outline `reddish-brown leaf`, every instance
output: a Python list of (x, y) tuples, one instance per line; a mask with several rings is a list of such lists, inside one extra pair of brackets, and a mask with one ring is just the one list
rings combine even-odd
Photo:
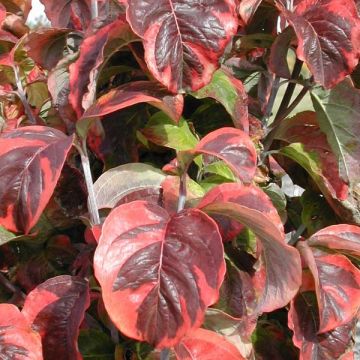
[(221, 238), (215, 222), (200, 210), (194, 209), (186, 210), (171, 217), (164, 209), (155, 204), (139, 201), (121, 205), (112, 211), (105, 221), (94, 259), (95, 274), (101, 285), (104, 303), (108, 313), (115, 324), (124, 334), (135, 339), (148, 342), (160, 348), (174, 346), (189, 330), (198, 328), (202, 322), (206, 308), (217, 301), (220, 286), (224, 278), (225, 268)]
[(342, 325), (331, 331), (319, 334), (318, 335), (319, 317), (315, 293), (310, 291), (299, 293), (291, 303), (290, 310), (288, 314), (288, 322), (290, 329), (294, 331), (293, 340), (294, 344), (300, 349), (300, 360), (320, 360), (339, 359), (345, 353), (349, 346), (351, 341), (352, 331), (355, 324), (352, 322)]
[(0, 306), (0, 357), (5, 360), (19, 360), (23, 359), (30, 360), (43, 360), (41, 341), (39, 334), (32, 330), (29, 324), (25, 318), (15, 305), (1, 303)]
[(243, 182), (247, 183), (251, 182), (256, 172), (257, 154), (253, 143), (248, 135), (243, 131), (239, 129), (223, 127), (208, 134), (197, 144), (193, 151), (194, 154), (201, 154), (215, 156), (226, 162), (229, 166)]
[(282, 13), (293, 27), (297, 36), (298, 40), (297, 56), (307, 64), (316, 81), (327, 88), (332, 87), (344, 79), (346, 75), (350, 74), (358, 62), (360, 51), (360, 22), (355, 4), (353, 0), (303, 0), (297, 5), (294, 12), (288, 11), (281, 7)]
[(262, 0), (241, 0), (239, 6), (239, 13), (241, 17), (241, 18), (245, 23), (247, 25), (255, 13), (260, 4), (261, 4)]
[(322, 248), (325, 247), (330, 249), (348, 254), (355, 256), (360, 257), (360, 227), (352, 225), (341, 224), (327, 227), (317, 232), (308, 239), (307, 243), (311, 246)]
[(146, 102), (160, 109), (170, 116), (173, 120), (177, 122), (182, 114), (183, 106), (183, 95), (174, 95), (170, 93), (158, 83), (149, 81), (138, 81), (122, 85), (110, 91), (98, 99), (95, 104), (86, 111), (80, 121), (85, 120), (89, 118), (100, 117), (136, 104)]
[(73, 143), (73, 137), (65, 135), (59, 131), (48, 127), (40, 126), (30, 126), (17, 129), (10, 132), (3, 133), (0, 138), (0, 223), (11, 231), (28, 233), (38, 220), (53, 192), (58, 180), (67, 155)]
[(219, 358), (223, 360), (245, 360), (241, 355), (238, 349), (224, 337), (212, 331), (211, 331), (200, 328), (187, 334), (175, 348), (174, 350), (178, 359), (185, 360), (207, 360)]
[(338, 254), (331, 254), (308, 246), (306, 242), (300, 241), (297, 246), (303, 258), (305, 263), (310, 269), (315, 281), (315, 287), (319, 309), (319, 324), (318, 333), (324, 333), (330, 331), (351, 321), (356, 315), (360, 307), (360, 270), (355, 267), (345, 256)]
[(144, 41), (145, 57), (147, 64), (154, 77), (166, 86), (173, 92), (195, 91), (210, 82), (212, 74), (218, 67), (218, 60), (231, 37), (236, 33), (238, 25), (235, 8), (235, 0), (207, 0), (206, 4), (202, 2), (193, 2), (189, 3), (177, 0), (152, 0), (148, 1), (134, 0), (127, 0), (127, 18), (132, 28)]
[(39, 333), (42, 339), (44, 360), (52, 360), (56, 359), (67, 360), (81, 360), (82, 357), (78, 349), (77, 340), (79, 332), (79, 327), (84, 318), (84, 314), (90, 303), (88, 283), (79, 277), (73, 277), (66, 275), (52, 278), (38, 286), (27, 296), (22, 313), (31, 325), (33, 329)]
[(253, 186), (246, 186), (236, 183), (230, 183), (217, 186), (208, 192), (198, 206), (198, 207), (212, 216), (212, 214), (226, 216), (250, 228), (257, 235), (261, 242), (262, 246), (262, 256), (265, 266), (265, 282), (262, 295), (258, 303), (257, 312), (268, 312), (286, 305), (294, 296), (297, 292), (301, 283), (301, 264), (298, 251), (285, 243), (285, 237), (281, 220), (270, 200), (261, 190)]
[(69, 100), (76, 112), (79, 119), (85, 110), (90, 107), (95, 99), (96, 83), (98, 72), (103, 64), (105, 58), (109, 57), (112, 53), (134, 40), (135, 37), (127, 23), (120, 18), (115, 21), (99, 29), (85, 39), (80, 47), (80, 54), (78, 59), (74, 63), (70, 65), (70, 89)]
[(40, 0), (45, 7), (45, 12), (49, 20), (51, 21), (52, 27), (57, 28), (78, 27), (80, 23), (80, 27), (85, 30), (88, 26), (91, 20), (91, 0), (70, 0), (72, 1), (64, 0)]

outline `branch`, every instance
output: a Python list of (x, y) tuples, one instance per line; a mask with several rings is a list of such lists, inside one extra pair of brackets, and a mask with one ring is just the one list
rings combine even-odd
[(96, 0), (91, 0), (91, 15), (92, 19), (94, 19), (98, 17), (98, 1)]
[(185, 206), (187, 193), (186, 184), (186, 179), (187, 171), (184, 171), (180, 178), (179, 194), (178, 203), (177, 212), (179, 212), (183, 210)]

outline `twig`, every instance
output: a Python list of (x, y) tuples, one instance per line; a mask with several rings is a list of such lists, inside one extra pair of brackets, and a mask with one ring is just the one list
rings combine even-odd
[(276, 77), (273, 84), (270, 95), (262, 121), (263, 123), (267, 122), (268, 119), (271, 115), (276, 97), (277, 94), (280, 86), (280, 77), (276, 76)]
[(185, 206), (187, 193), (186, 185), (186, 181), (187, 171), (183, 171), (185, 172), (180, 176), (180, 179), (179, 194), (178, 203), (177, 212), (179, 212), (183, 210)]
[(160, 356), (160, 360), (169, 360), (170, 358), (170, 352), (169, 348), (165, 348), (161, 351)]
[(91, 15), (92, 19), (94, 19), (98, 17), (98, 1), (96, 0), (91, 0)]

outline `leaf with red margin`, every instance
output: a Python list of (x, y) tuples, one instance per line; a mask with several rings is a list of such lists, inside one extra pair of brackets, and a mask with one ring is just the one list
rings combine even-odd
[(251, 183), (256, 171), (257, 155), (256, 150), (252, 141), (248, 135), (243, 131), (239, 129), (223, 127), (210, 133), (203, 138), (191, 152), (195, 155), (203, 154), (217, 157), (226, 162), (227, 164), (242, 181), (246, 183)]
[(51, 360), (58, 359), (67, 360), (82, 359), (81, 355), (78, 349), (77, 340), (79, 332), (79, 327), (84, 317), (85, 311), (88, 307), (90, 303), (90, 299), (88, 283), (80, 277), (74, 277), (66, 275), (62, 275), (50, 279), (38, 286), (28, 294), (23, 308), (22, 313), (31, 325), (33, 329), (39, 333), (42, 339), (44, 360)]
[(38, 220), (49, 200), (55, 188), (68, 153), (73, 143), (73, 137), (65, 135), (58, 130), (42, 126), (30, 126), (3, 133), (0, 138), (0, 224), (12, 231), (28, 233)]
[(9, 42), (14, 44), (18, 41), (17, 37), (7, 31), (6, 31), (1, 28), (5, 19), (6, 19), (6, 9), (0, 2), (0, 40), (3, 41)]
[(261, 242), (262, 246), (262, 255), (265, 266), (266, 277), (263, 292), (257, 306), (257, 312), (269, 312), (286, 305), (294, 297), (298, 290), (301, 283), (301, 263), (298, 251), (285, 243), (285, 237), (281, 220), (270, 200), (262, 191), (254, 186), (246, 186), (236, 183), (230, 183), (217, 186), (208, 192), (198, 206), (201, 209), (212, 216), (213, 214), (226, 216), (248, 227), (257, 235)]
[(190, 3), (178, 0), (152, 0), (148, 1), (134, 0), (127, 0), (127, 18), (132, 28), (144, 41), (145, 55), (146, 62), (154, 77), (166, 86), (170, 91), (175, 93), (187, 91), (195, 91), (210, 82), (213, 72), (219, 67), (218, 61), (231, 37), (236, 33), (238, 25), (236, 13), (236, 5), (234, 0), (207, 0), (206, 4), (198, 1)]
[[(336, 157), (332, 151), (325, 134), (320, 129), (315, 112), (308, 111), (300, 113), (293, 117), (282, 121), (275, 135), (276, 139), (284, 141), (291, 144), (290, 147), (283, 150), (283, 154), (291, 158), (305, 168), (325, 195), (330, 195), (344, 201), (348, 195), (348, 185), (340, 178), (338, 162)], [(295, 147), (294, 143), (303, 143), (302, 154), (295, 149), (301, 149)]]
[(27, 52), (30, 57), (39, 65), (43, 68), (49, 70), (53, 69), (55, 66), (63, 57), (64, 48), (66, 44), (66, 36), (70, 33), (71, 29), (47, 28), (41, 28), (34, 31), (27, 35), (24, 42), (24, 48)]
[(222, 336), (212, 331), (211, 331), (200, 328), (187, 334), (175, 348), (174, 350), (178, 359), (185, 360), (202, 360), (220, 358), (223, 360), (245, 360), (236, 347)]
[(360, 257), (360, 227), (352, 225), (341, 224), (327, 227), (317, 232), (310, 237), (307, 242), (310, 246), (324, 248), (324, 247), (347, 254), (358, 257)]
[(349, 74), (353, 71), (358, 62), (360, 45), (360, 22), (355, 4), (353, 0), (303, 0), (297, 5), (294, 12), (288, 11), (279, 4), (279, 7), (285, 17), (294, 29), (298, 39), (297, 55), (299, 59), (305, 61), (314, 77), (315, 81), (327, 88), (332, 87), (341, 81)]
[(330, 331), (349, 322), (355, 317), (359, 310), (360, 306), (360, 270), (355, 267), (346, 257), (340, 254), (331, 254), (308, 246), (306, 242), (302, 241), (298, 243), (297, 248), (300, 252), (305, 263), (309, 268), (314, 278), (316, 294), (319, 307), (319, 324), (318, 333), (324, 333)]
[(203, 99), (209, 97), (213, 98), (222, 104), (233, 120), (234, 126), (248, 133), (249, 133), (248, 105), (248, 97), (245, 88), (242, 82), (223, 69), (219, 69), (214, 74), (210, 83), (196, 92), (191, 94), (198, 99)]
[(110, 317), (119, 330), (129, 337), (148, 342), (159, 348), (170, 347), (177, 344), (185, 334), (201, 325), (206, 308), (216, 302), (219, 294), (219, 289), (225, 275), (225, 267), (222, 241), (215, 222), (203, 212), (197, 209), (185, 210), (173, 216), (169, 215), (167, 211), (157, 205), (143, 201), (136, 201), (121, 205), (112, 211), (104, 223), (101, 236), (94, 257), (95, 274), (102, 288), (103, 300)]
[(129, 26), (123, 19), (120, 18), (115, 21), (99, 29), (85, 38), (80, 47), (80, 53), (79, 57), (74, 63), (70, 65), (70, 89), (69, 100), (76, 112), (79, 119), (85, 110), (90, 107), (95, 98), (96, 85), (97, 75), (100, 68), (108, 57), (117, 50), (133, 41), (137, 39), (131, 30)]
[(158, 108), (163, 111), (172, 119), (177, 123), (182, 113), (184, 100), (182, 95), (174, 95), (169, 93), (166, 89), (156, 82), (146, 81), (138, 81), (122, 85), (117, 88), (111, 90), (107, 93), (99, 98), (83, 115), (78, 123), (78, 127), (86, 129), (91, 119), (104, 116), (114, 112), (139, 103), (147, 103)]
[(239, 12), (241, 19), (246, 23), (244, 24), (248, 24), (255, 13), (260, 4), (261, 4), (262, 0), (242, 0), (239, 5)]
[(31, 0), (2, 0), (1, 3), (6, 9), (9, 12), (13, 14), (17, 14), (22, 16), (26, 20), (27, 17), (31, 9), (32, 5), (32, 4)]
[(65, 28), (70, 27), (71, 23), (75, 20), (75, 22), (81, 24), (82, 29), (86, 29), (90, 23), (91, 19), (91, 0), (70, 0), (72, 1), (64, 0), (40, 0), (43, 5), (44, 5), (47, 18), (49, 19), (51, 23), (53, 28)]
[(294, 344), (300, 349), (300, 360), (320, 360), (339, 359), (346, 351), (351, 344), (352, 331), (356, 323), (351, 322), (338, 327), (331, 331), (320, 334), (318, 334), (319, 318), (315, 292), (310, 291), (300, 293), (292, 300), (288, 317), (288, 326), (294, 331), (293, 340)]
[(2, 359), (11, 359), (18, 360), (22, 359), (33, 360), (43, 360), (41, 341), (40, 336), (32, 330), (28, 322), (18, 309), (17, 307), (11, 304), (0, 304), (0, 355)]

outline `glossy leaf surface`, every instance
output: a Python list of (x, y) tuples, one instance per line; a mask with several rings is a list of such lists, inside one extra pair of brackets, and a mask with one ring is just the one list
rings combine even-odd
[(2, 303), (0, 306), (0, 355), (2, 359), (17, 360), (27, 359), (28, 360), (43, 360), (41, 340), (39, 334), (32, 330), (29, 324), (25, 318), (20, 312), (17, 307), (11, 304), (6, 304)]
[[(298, 290), (301, 282), (301, 267), (299, 254), (296, 250), (285, 243), (285, 238), (282, 223), (278, 215), (269, 198), (260, 190), (253, 186), (244, 186), (240, 184), (223, 184), (214, 188), (206, 194), (198, 206), (202, 210), (211, 215), (215, 214), (218, 215), (226, 216), (250, 228), (259, 238), (262, 244), (263, 250), (262, 255), (264, 259), (266, 276), (265, 283), (262, 295), (258, 305), (258, 311), (270, 311), (284, 306), (291, 300)], [(284, 265), (288, 271), (284, 273)]]
[(350, 74), (358, 63), (360, 42), (360, 23), (354, 1), (350, 0), (306, 0), (300, 2), (296, 7), (294, 13), (283, 9), (283, 13), (294, 29), (298, 39), (297, 55), (299, 59), (305, 61), (316, 81), (327, 88), (332, 87), (344, 79), (346, 75)]
[(31, 126), (4, 133), (0, 138), (0, 223), (11, 231), (28, 233), (38, 220), (53, 192), (60, 175), (62, 168), (73, 141), (73, 137), (69, 137), (57, 130), (42, 126)]
[(60, 359), (67, 360), (82, 359), (78, 349), (77, 340), (79, 332), (79, 327), (84, 317), (84, 313), (90, 303), (88, 284), (86, 281), (78, 277), (72, 277), (67, 275), (63, 275), (49, 279), (37, 287), (27, 296), (22, 313), (31, 325), (33, 329), (41, 335), (43, 347), (44, 360)]
[(212, 74), (218, 67), (218, 60), (230, 39), (236, 32), (238, 26), (235, 10), (235, 2), (231, 0), (213, 0), (207, 1), (206, 5), (199, 1), (189, 3), (177, 0), (153, 0), (149, 1), (133, 0), (127, 0), (127, 18), (132, 28), (144, 41), (145, 53), (145, 60), (154, 77), (166, 86), (173, 92), (181, 92), (190, 90), (195, 91), (210, 82)]
[(165, 210), (157, 205), (141, 201), (136, 201), (118, 207), (112, 211), (105, 221), (94, 260), (96, 277), (101, 284), (105, 306), (112, 320), (121, 331), (128, 336), (140, 340), (144, 340), (161, 348), (175, 345), (191, 329), (199, 327), (202, 322), (206, 307), (216, 302), (220, 286), (224, 276), (225, 268), (221, 238), (215, 222), (201, 211), (194, 209), (184, 211), (171, 217)]

